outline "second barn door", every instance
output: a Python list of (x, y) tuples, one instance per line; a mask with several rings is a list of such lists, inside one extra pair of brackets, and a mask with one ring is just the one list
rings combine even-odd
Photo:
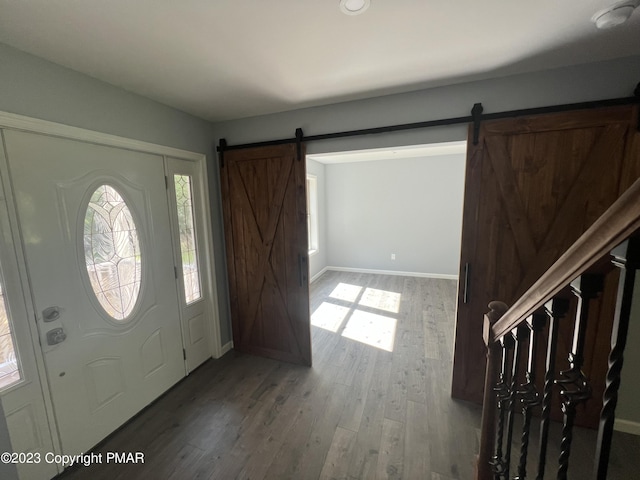
[(308, 256), (306, 210), (306, 168), (304, 158), (294, 144), (233, 150), (224, 153), (221, 176), (229, 285), (234, 348), (239, 351), (304, 365), (311, 365), (311, 347), (308, 274)]
[[(483, 388), (485, 348), (482, 338), (483, 315), (490, 301), (499, 300), (510, 305), (530, 287), (589, 226), (614, 202), (626, 187), (638, 166), (637, 113), (631, 106), (595, 110), (567, 112), (484, 122), (481, 127), (477, 146), (469, 142), (466, 174), (462, 245), (452, 392), (455, 397), (480, 403)], [(590, 324), (585, 366), (590, 369), (593, 379), (604, 378), (608, 351), (607, 328), (611, 329), (610, 322), (594, 320)], [(559, 366), (565, 365), (572, 332), (569, 317), (561, 330)], [(598, 416), (598, 400), (605, 386), (594, 383), (594, 401), (590, 402), (591, 415), (588, 424)], [(602, 309), (614, 307), (607, 303), (606, 291)]]

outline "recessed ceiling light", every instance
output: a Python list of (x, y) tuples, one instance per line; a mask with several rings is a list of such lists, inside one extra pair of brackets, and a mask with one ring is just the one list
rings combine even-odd
[(368, 9), (370, 5), (370, 0), (340, 0), (340, 10), (344, 13), (348, 15), (357, 15), (362, 13)]
[(591, 19), (598, 29), (608, 29), (620, 25), (628, 20), (635, 8), (637, 8), (640, 4), (640, 0), (624, 0), (597, 12)]

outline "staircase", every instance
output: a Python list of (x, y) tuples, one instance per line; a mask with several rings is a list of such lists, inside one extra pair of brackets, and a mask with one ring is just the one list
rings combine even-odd
[[(537, 280), (529, 290), (510, 307), (497, 300), (489, 304), (490, 311), (485, 315), (483, 332), (487, 353), (480, 445), (477, 461), (476, 480), (543, 479), (552, 469), (558, 479), (569, 478), (573, 427), (581, 406), (592, 398), (589, 375), (585, 370), (584, 358), (587, 323), (598, 319), (593, 313), (599, 306), (608, 276), (615, 275), (617, 289), (607, 373), (591, 479), (606, 480), (625, 347), (627, 336), (636, 272), (640, 266), (640, 180), (638, 180)], [(555, 410), (562, 419), (560, 451), (556, 458), (550, 458), (548, 451), (550, 426)], [(558, 326), (569, 321), (573, 325), (570, 351), (566, 358), (558, 358)], [(536, 441), (535, 456), (529, 452), (532, 438)]]

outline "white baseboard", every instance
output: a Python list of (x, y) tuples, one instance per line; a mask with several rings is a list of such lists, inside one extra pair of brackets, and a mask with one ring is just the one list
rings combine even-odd
[(344, 267), (326, 266), (319, 274), (313, 277), (314, 279), (318, 277), (327, 270), (348, 272), (361, 273), (380, 274), (384, 275), (405, 276), (416, 277), (431, 278), (457, 280), (459, 275), (457, 275), (430, 273), (414, 272), (394, 271), (386, 270), (368, 269)]
[(222, 356), (233, 348), (233, 341), (229, 341), (221, 347), (220, 356)]
[(640, 423), (632, 421), (620, 419), (616, 419), (614, 425), (614, 430), (635, 435), (640, 435)]
[(328, 267), (325, 267), (322, 269), (310, 279), (310, 283), (312, 283), (315, 281), (325, 273), (328, 269)]

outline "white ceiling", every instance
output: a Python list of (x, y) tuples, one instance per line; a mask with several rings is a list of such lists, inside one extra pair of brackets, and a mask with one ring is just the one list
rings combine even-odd
[(0, 41), (17, 48), (212, 121), (244, 117), (471, 80), (640, 54), (640, 11), (635, 11), (629, 22), (614, 30), (599, 32), (590, 21), (592, 14), (614, 2), (606, 0), (545, 0), (527, 1), (485, 0), (371, 0), (371, 7), (361, 16), (345, 16), (338, 8), (339, 0), (0, 0)]

